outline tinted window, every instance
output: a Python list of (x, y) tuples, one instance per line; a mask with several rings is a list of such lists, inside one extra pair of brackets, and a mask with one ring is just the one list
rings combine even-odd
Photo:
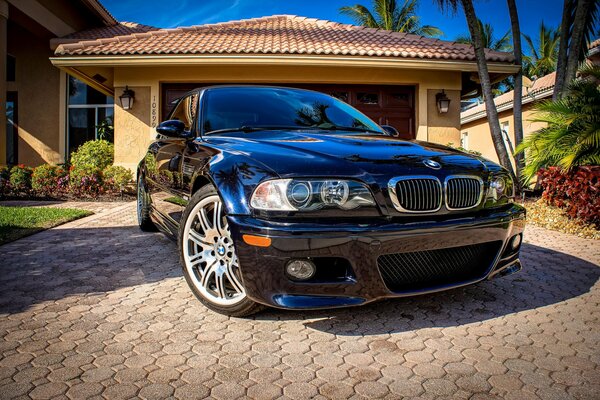
[(180, 101), (178, 103), (176, 107), (173, 111), (169, 119), (182, 121), (184, 123), (186, 131), (191, 131), (195, 117), (197, 113), (197, 107), (198, 103), (197, 98), (197, 94), (193, 94), (184, 98)]
[(206, 103), (204, 131), (208, 133), (212, 131), (227, 129), (235, 129), (243, 126), (274, 127), (309, 127), (327, 129), (333, 127), (353, 127), (381, 131), (379, 127), (366, 116), (342, 101), (320, 93), (295, 89), (250, 87), (212, 88), (206, 92)]

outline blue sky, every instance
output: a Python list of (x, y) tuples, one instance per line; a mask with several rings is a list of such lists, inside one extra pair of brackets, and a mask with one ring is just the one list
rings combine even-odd
[[(351, 19), (339, 13), (339, 8), (346, 5), (362, 4), (370, 6), (372, 0), (200, 0), (100, 0), (118, 20), (136, 22), (159, 27), (171, 27), (195, 25), (279, 14), (290, 14), (329, 20), (345, 23), (352, 23)], [(559, 27), (563, 0), (517, 0), (522, 32), (534, 37), (537, 33), (542, 20), (549, 26)], [(420, 12), (423, 23), (437, 26), (445, 32), (443, 39), (452, 40), (459, 35), (469, 33), (461, 10), (454, 16), (442, 14), (433, 0), (420, 0)], [(499, 37), (510, 29), (510, 22), (505, 0), (476, 0), (475, 4), (478, 17), (494, 26), (495, 36)]]

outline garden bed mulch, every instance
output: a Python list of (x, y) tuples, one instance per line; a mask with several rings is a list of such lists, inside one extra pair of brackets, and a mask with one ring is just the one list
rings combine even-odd
[(531, 199), (521, 203), (527, 210), (527, 223), (530, 224), (552, 230), (575, 235), (579, 237), (590, 239), (600, 240), (600, 230), (594, 226), (578, 219), (571, 219), (563, 209), (549, 205), (541, 199)]

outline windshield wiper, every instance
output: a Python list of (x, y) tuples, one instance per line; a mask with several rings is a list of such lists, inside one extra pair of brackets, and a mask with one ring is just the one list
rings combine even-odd
[(246, 133), (251, 132), (267, 130), (292, 130), (290, 129), (298, 130), (305, 129), (304, 127), (292, 126), (249, 126), (245, 125), (240, 127), (234, 128), (228, 128), (210, 131), (205, 133), (205, 135), (209, 135), (222, 133), (235, 132), (242, 132)]

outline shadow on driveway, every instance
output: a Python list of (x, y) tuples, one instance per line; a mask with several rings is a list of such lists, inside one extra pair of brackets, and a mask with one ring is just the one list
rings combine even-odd
[(266, 311), (256, 317), (261, 320), (298, 320), (309, 318), (305, 325), (313, 329), (339, 335), (357, 336), (410, 331), (415, 329), (439, 327), (449, 327), (492, 319), (518, 312), (548, 306), (587, 294), (600, 278), (600, 268), (594, 264), (567, 254), (525, 243), (522, 249), (523, 270), (514, 275), (440, 293), (381, 301), (358, 307), (334, 310), (293, 312)]
[[(143, 233), (135, 226), (108, 228), (54, 229), (37, 234), (0, 247), (0, 313), (16, 313), (42, 302), (57, 300), (73, 295), (101, 293), (182, 276), (175, 244), (159, 233), (153, 234)], [(514, 275), (468, 287), (430, 295), (389, 300), (349, 309), (295, 312), (269, 309), (254, 317), (258, 320), (271, 320), (286, 321), (307, 319), (306, 326), (316, 330), (342, 335), (369, 335), (408, 331), (421, 328), (455, 326), (504, 316), (509, 314), (551, 305), (587, 294), (600, 278), (600, 267), (570, 255), (524, 243), (522, 253), (523, 271)], [(207, 312), (198, 301), (198, 312)]]

